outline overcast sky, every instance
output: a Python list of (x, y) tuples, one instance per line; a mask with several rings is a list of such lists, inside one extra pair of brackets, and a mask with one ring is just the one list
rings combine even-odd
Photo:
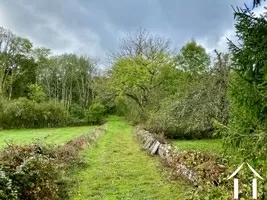
[[(152, 33), (171, 38), (174, 45), (179, 48), (193, 37), (210, 51), (216, 48), (223, 51), (227, 51), (226, 37), (234, 37), (234, 32), (233, 28), (234, 20), (231, 5), (238, 6), (242, 6), (245, 2), (250, 8), (252, 5), (252, 0), (0, 0), (0, 26), (7, 28), (19, 35), (28, 38), (33, 42), (35, 46), (45, 46), (53, 50), (54, 53), (75, 52), (75, 53), (88, 54), (95, 57), (104, 57), (107, 52), (116, 50), (119, 43), (119, 39), (127, 33), (134, 31), (141, 27), (147, 29)], [(262, 10), (263, 6), (258, 9)]]

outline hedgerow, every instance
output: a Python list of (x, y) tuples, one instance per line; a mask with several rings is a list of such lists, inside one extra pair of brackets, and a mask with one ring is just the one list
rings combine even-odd
[(69, 199), (68, 189), (71, 187), (72, 183), (67, 174), (71, 167), (83, 164), (83, 160), (80, 155), (80, 151), (86, 148), (89, 143), (95, 142), (96, 138), (106, 129), (98, 129), (91, 133), (87, 134), (74, 139), (61, 146), (41, 144), (38, 143), (29, 145), (21, 146), (10, 144), (0, 152), (0, 200), (16, 200), (20, 199), (29, 200), (53, 200), (60, 199), (65, 200)]

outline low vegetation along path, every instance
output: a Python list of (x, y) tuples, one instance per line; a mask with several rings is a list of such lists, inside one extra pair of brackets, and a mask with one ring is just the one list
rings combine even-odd
[(140, 200), (145, 199), (149, 200), (154, 199), (166, 200), (173, 199), (184, 199), (182, 195), (184, 189), (182, 185), (169, 181), (159, 169), (160, 164), (158, 160), (149, 156), (146, 152), (141, 150), (139, 145), (132, 134), (132, 127), (118, 118), (112, 117), (108, 124), (108, 132), (100, 138), (97, 146), (93, 148), (89, 148), (85, 153), (88, 166), (77, 173), (75, 173), (75, 179), (77, 179), (78, 183), (72, 195), (72, 199), (104, 199), (111, 200), (119, 199)]

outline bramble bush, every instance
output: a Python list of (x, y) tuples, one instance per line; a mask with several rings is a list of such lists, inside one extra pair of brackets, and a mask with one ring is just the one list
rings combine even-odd
[(0, 198), (3, 200), (18, 200), (18, 188), (14, 185), (12, 180), (7, 173), (7, 172), (0, 168)]
[(0, 179), (3, 179), (0, 182), (0, 199), (5, 200), (14, 199), (37, 200), (50, 199), (48, 200), (63, 199), (68, 199), (66, 188), (68, 187), (68, 183), (64, 177), (65, 167), (55, 159), (56, 147), (43, 145), (41, 149), (38, 145), (17, 146), (15, 145), (10, 145), (0, 152)]

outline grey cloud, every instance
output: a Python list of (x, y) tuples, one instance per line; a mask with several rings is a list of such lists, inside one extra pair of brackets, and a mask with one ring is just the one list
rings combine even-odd
[(180, 46), (193, 37), (200, 40), (205, 40), (210, 48), (215, 48), (217, 44), (226, 31), (232, 28), (233, 24), (233, 13), (230, 5), (242, 5), (246, 0), (236, 0), (233, 4), (232, 0), (170, 0), (102, 0), (48, 0), (44, 1), (28, 0), (0, 0), (0, 8), (4, 13), (7, 25), (16, 33), (28, 37), (38, 44), (44, 45), (50, 48), (56, 52), (73, 51), (83, 53), (88, 53), (92, 55), (104, 56), (106, 52), (115, 50), (119, 46), (118, 40), (122, 33), (133, 31), (140, 27), (146, 28), (153, 33), (159, 33), (163, 36), (171, 37), (175, 44)]

